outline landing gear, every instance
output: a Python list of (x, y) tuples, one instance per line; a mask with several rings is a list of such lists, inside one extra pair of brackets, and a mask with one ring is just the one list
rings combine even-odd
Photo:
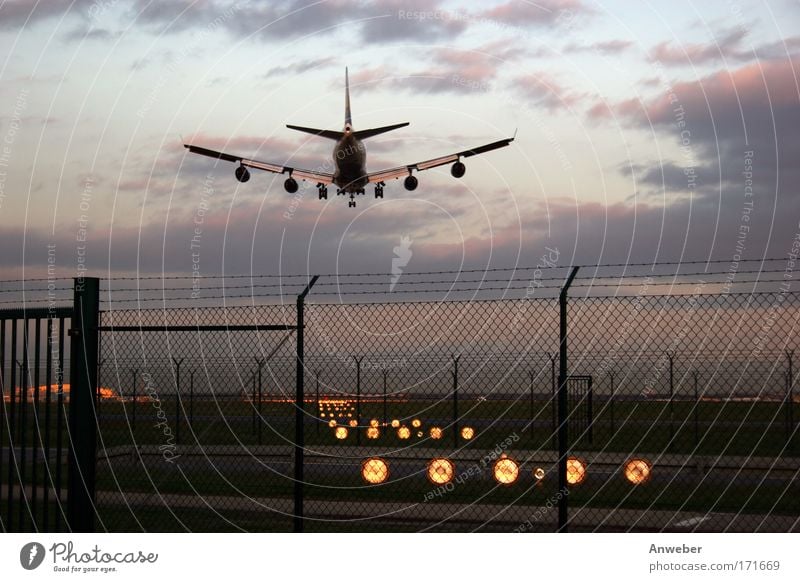
[(418, 185), (418, 181), (416, 177), (412, 175), (410, 175), (405, 178), (404, 182), (404, 186), (407, 191), (412, 191), (416, 189)]
[(325, 184), (319, 183), (317, 184), (318, 192), (318, 197), (320, 200), (327, 199), (327, 188)]
[(384, 190), (384, 186), (385, 186), (384, 182), (378, 182), (375, 186), (375, 197), (376, 199), (380, 198), (381, 199), (383, 198)]
[(349, 207), (353, 208), (356, 207), (356, 203), (355, 196), (358, 195), (364, 195), (366, 190), (362, 189), (348, 192), (342, 189), (337, 190), (337, 195), (345, 195), (349, 194), (350, 199), (348, 203)]

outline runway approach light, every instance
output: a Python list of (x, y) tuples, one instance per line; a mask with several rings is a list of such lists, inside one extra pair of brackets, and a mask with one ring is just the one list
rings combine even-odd
[(499, 484), (508, 485), (512, 484), (519, 478), (519, 466), (517, 462), (503, 454), (495, 463), (493, 473), (495, 479)]
[(377, 457), (374, 457), (363, 460), (361, 469), (362, 477), (367, 483), (374, 484), (379, 484), (384, 482), (388, 478), (389, 472), (389, 468), (387, 462), (382, 459)]
[(583, 482), (586, 476), (586, 465), (582, 460), (575, 457), (569, 457), (567, 460), (567, 471), (566, 480), (569, 485), (577, 485)]
[(380, 435), (380, 431), (379, 428), (375, 427), (369, 427), (366, 432), (367, 438), (370, 439), (378, 439)]
[(398, 437), (403, 440), (409, 439), (411, 435), (410, 429), (406, 426), (402, 426), (398, 429), (397, 433)]
[(335, 428), (335, 437), (340, 440), (343, 440), (347, 438), (348, 434), (348, 429), (343, 426), (339, 426)]
[(448, 459), (444, 458), (434, 458), (429, 461), (427, 468), (427, 476), (430, 482), (437, 485), (445, 484), (451, 481), (454, 477), (455, 467), (453, 463)]
[(430, 438), (436, 440), (441, 439), (443, 435), (443, 432), (441, 428), (437, 427), (432, 427), (430, 430)]
[(650, 463), (643, 459), (630, 459), (625, 465), (624, 470), (624, 474), (627, 480), (634, 485), (639, 485), (648, 481), (650, 477), (652, 468)]
[(461, 435), (464, 440), (471, 440), (474, 436), (474, 430), (472, 427), (466, 426), (461, 429)]

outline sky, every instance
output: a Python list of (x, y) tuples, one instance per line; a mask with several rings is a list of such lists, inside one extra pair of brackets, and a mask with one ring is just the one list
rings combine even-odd
[[(711, 259), (736, 264), (740, 258), (787, 257), (800, 230), (800, 9), (794, 0), (632, 2), (577, 0), (463, 2), (407, 0), (233, 1), (0, 0), (0, 261), (2, 279), (44, 276), (49, 265), (65, 278), (84, 271), (96, 276), (279, 273), (389, 272), (398, 257), (409, 272), (534, 266), (545, 257), (556, 257), (560, 265)], [(457, 181), (446, 166), (418, 174), (420, 187), (412, 193), (393, 180), (379, 201), (369, 188), (354, 210), (331, 190), (327, 201), (318, 200), (313, 183), (303, 183), (297, 196), (285, 193), (280, 176), (255, 171), (247, 184), (235, 181), (232, 164), (186, 153), (184, 141), (270, 162), (314, 169), (330, 163), (332, 142), (286, 129), (286, 123), (340, 130), (344, 122), (344, 68), (349, 66), (354, 127), (360, 129), (408, 121), (410, 126), (366, 141), (368, 171), (412, 163), (518, 134), (510, 147), (467, 159), (467, 175)]]

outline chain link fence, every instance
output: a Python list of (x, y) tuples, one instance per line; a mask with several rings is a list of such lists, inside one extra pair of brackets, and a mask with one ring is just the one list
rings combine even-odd
[[(587, 292), (569, 300), (568, 410), (558, 411), (559, 304), (551, 297), (457, 301), (315, 303), (313, 290), (304, 311), (302, 435), (302, 457), (297, 456), (297, 313), (295, 305), (103, 311), (98, 408), (99, 441), (96, 493), (98, 529), (113, 531), (290, 531), (297, 528), (297, 495), (302, 497), (304, 531), (557, 531), (559, 505), (568, 505), (569, 531), (796, 531), (800, 526), (800, 443), (796, 422), (800, 407), (794, 388), (798, 296), (790, 292), (720, 293), (718, 288), (686, 287), (666, 296), (645, 287), (625, 296), (597, 297)], [(568, 423), (567, 487), (558, 488), (557, 428), (562, 420)], [(296, 481), (298, 457), (302, 462), (302, 483)]]

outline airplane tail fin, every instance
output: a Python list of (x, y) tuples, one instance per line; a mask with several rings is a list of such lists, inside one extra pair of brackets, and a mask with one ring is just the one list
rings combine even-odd
[(327, 130), (286, 124), (287, 128), (307, 133), (321, 137), (338, 141), (344, 136), (343, 132), (330, 130)]
[(403, 127), (407, 126), (410, 124), (407, 122), (376, 128), (357, 131), (353, 132), (353, 135), (358, 139), (362, 140), (371, 137), (394, 130)]
[(349, 83), (349, 79), (348, 70), (346, 66), (346, 84), (345, 107), (345, 125), (352, 127), (351, 110), (350, 102)]

